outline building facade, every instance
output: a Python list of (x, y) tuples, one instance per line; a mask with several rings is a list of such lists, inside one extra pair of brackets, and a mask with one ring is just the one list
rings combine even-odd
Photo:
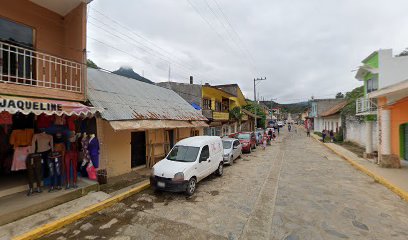
[(324, 130), (327, 125), (325, 127), (325, 122), (322, 117), (321, 114), (329, 110), (340, 103), (344, 101), (343, 99), (315, 99), (311, 100), (311, 106), (309, 114), (309, 119), (310, 121), (308, 123), (311, 128), (315, 131), (320, 132)]
[[(83, 131), (92, 134), (96, 133), (95, 121), (94, 116), (96, 109), (86, 105), (86, 89), (87, 84), (86, 69), (86, 17), (88, 0), (56, 1), (22, 0), (7, 1), (0, 1), (0, 70), (0, 136), (1, 140), (0, 155), (0, 176), (10, 182), (12, 187), (6, 184), (0, 187), (0, 197), (5, 192), (11, 194), (41, 185), (48, 186), (53, 189), (56, 183), (51, 183), (46, 164), (52, 151), (60, 154), (59, 164), (67, 153), (78, 156), (79, 152), (76, 148), (78, 135)], [(42, 183), (33, 183), (31, 178), (26, 176), (28, 172), (35, 164), (37, 170), (41, 167), (44, 171), (37, 173)], [(25, 161), (32, 153), (40, 154), (43, 162), (29, 165)], [(68, 172), (60, 178), (67, 180), (58, 186), (68, 182), (77, 185), (76, 175)], [(45, 145), (37, 146), (44, 138), (37, 138), (38, 134), (54, 140)], [(64, 163), (64, 169), (72, 168)]]
[(365, 116), (366, 123), (368, 143), (366, 147), (366, 157), (372, 157), (373, 149), (373, 130), (373, 124), (377, 124), (378, 134), (377, 138), (378, 150), (378, 165), (385, 167), (392, 167), (399, 168), (401, 159), (407, 159), (406, 152), (406, 146), (407, 138), (405, 134), (406, 124), (408, 119), (406, 113), (408, 109), (406, 102), (407, 93), (406, 82), (408, 78), (408, 56), (394, 56), (390, 48), (385, 50), (379, 50), (374, 52), (362, 61), (363, 65), (359, 69), (356, 75), (357, 80), (364, 81), (365, 94), (364, 98), (357, 100), (357, 114)]
[(128, 173), (139, 168), (150, 168), (158, 161), (165, 157), (175, 143), (182, 139), (193, 136), (203, 135), (203, 128), (209, 126), (205, 123), (207, 119), (190, 104), (172, 90), (95, 69), (88, 69), (88, 97), (93, 106), (105, 109), (97, 120), (97, 130), (101, 148), (100, 167), (107, 170), (108, 178)]

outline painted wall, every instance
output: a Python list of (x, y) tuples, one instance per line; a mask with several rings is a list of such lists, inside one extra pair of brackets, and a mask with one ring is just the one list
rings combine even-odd
[(83, 51), (86, 47), (86, 4), (83, 3), (69, 13), (64, 17), (47, 9), (33, 3), (27, 0), (15, 0), (11, 1), (5, 0), (0, 0), (0, 17), (1, 17), (32, 27), (35, 31), (35, 47), (38, 51), (42, 51), (59, 57), (72, 59), (78, 62), (84, 63), (83, 55)]
[(336, 132), (336, 127), (337, 125), (339, 129), (341, 126), (341, 118), (339, 114), (335, 115), (327, 117), (322, 117), (322, 128), (330, 131), (330, 130), (334, 130), (332, 131)]
[[(61, 16), (45, 8), (39, 6), (27, 0), (16, 0), (10, 1), (4, 0), (0, 0), (0, 17), (28, 26), (34, 29), (34, 48), (38, 51), (62, 58), (75, 61), (84, 64), (86, 57), (86, 4), (82, 3), (65, 16)], [(39, 87), (35, 88), (28, 86), (0, 83), (0, 93), (14, 95), (52, 98), (79, 101), (85, 101), (86, 74), (83, 70), (81, 84), (83, 92), (82, 94), (64, 91), (57, 89), (46, 89)], [(36, 65), (37, 69), (45, 69), (44, 73), (46, 81), (65, 84), (62, 79), (54, 77), (61, 75), (59, 68), (51, 70), (51, 76), (49, 69), (48, 64), (42, 64), (39, 60)], [(79, 75), (70, 81), (81, 81)], [(38, 74), (41, 80), (42, 74)], [(39, 81), (38, 86), (42, 85)]]
[(102, 135), (99, 131), (98, 134), (102, 139), (100, 143), (101, 153), (101, 168), (107, 168), (108, 177), (118, 176), (122, 174), (129, 173), (131, 170), (131, 131), (117, 131), (115, 132), (108, 122), (103, 120), (97, 123), (102, 123)]
[(394, 57), (391, 48), (386, 50), (379, 50), (379, 89), (395, 84), (408, 79), (408, 56), (398, 57)]
[[(100, 141), (100, 169), (107, 168), (108, 177), (112, 177), (128, 173), (132, 171), (131, 164), (131, 136), (132, 130), (114, 131), (108, 122), (97, 117), (97, 134)], [(154, 151), (154, 157), (156, 162), (162, 159), (165, 155), (165, 144), (167, 141), (165, 138), (165, 129), (155, 129), (146, 131), (146, 155), (149, 155), (149, 142), (153, 143)], [(192, 130), (199, 130), (199, 135), (203, 135), (203, 128), (198, 128), (194, 129), (190, 128), (182, 128), (180, 129), (174, 129), (175, 134), (174, 137), (175, 143), (182, 139), (190, 137)]]
[(402, 158), (400, 154), (400, 125), (403, 124), (408, 123), (408, 96), (397, 103), (390, 107), (389, 108), (391, 111), (391, 150), (392, 154), (398, 155)]
[[(347, 119), (346, 122), (346, 134), (344, 137), (345, 141), (350, 141), (356, 143), (361, 146), (365, 147), (367, 144), (366, 131), (367, 131), (365, 122), (361, 122), (357, 120), (353, 119)], [(378, 132), (377, 121), (373, 122), (373, 129), (372, 133), (373, 141), (373, 150), (376, 151), (378, 150)]]

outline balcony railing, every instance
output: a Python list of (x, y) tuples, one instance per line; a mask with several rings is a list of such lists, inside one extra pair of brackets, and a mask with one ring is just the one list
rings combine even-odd
[(29, 86), (62, 90), (78, 93), (82, 93), (82, 80), (83, 68), (82, 64), (40, 52), (10, 44), (0, 41), (0, 82), (21, 85)]
[(358, 98), (356, 101), (356, 114), (359, 115), (370, 115), (377, 114), (377, 103), (376, 99), (372, 99), (366, 98), (362, 97), (364, 98)]
[(213, 118), (213, 111), (210, 109), (203, 109), (202, 112), (203, 116), (210, 120), (214, 119)]
[(213, 118), (214, 120), (223, 121), (228, 121), (229, 119), (229, 112), (215, 112), (217, 111), (213, 112)]

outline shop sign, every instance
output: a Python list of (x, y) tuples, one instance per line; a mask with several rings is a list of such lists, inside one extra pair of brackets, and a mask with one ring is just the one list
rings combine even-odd
[(62, 111), (62, 107), (63, 108), (62, 104), (54, 103), (39, 102), (35, 101), (25, 100), (3, 99), (0, 99), (0, 108), (17, 109), (24, 111), (29, 111), (33, 110), (40, 111)]

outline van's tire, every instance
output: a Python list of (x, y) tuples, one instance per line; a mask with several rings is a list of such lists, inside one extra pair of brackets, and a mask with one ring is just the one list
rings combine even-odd
[(222, 176), (223, 174), (223, 167), (224, 169), (223, 163), (220, 163), (215, 173), (217, 176)]
[(186, 190), (186, 194), (189, 196), (192, 196), (194, 193), (196, 189), (196, 183), (197, 183), (195, 178), (193, 177), (191, 178), (190, 178), (189, 182), (188, 182)]

